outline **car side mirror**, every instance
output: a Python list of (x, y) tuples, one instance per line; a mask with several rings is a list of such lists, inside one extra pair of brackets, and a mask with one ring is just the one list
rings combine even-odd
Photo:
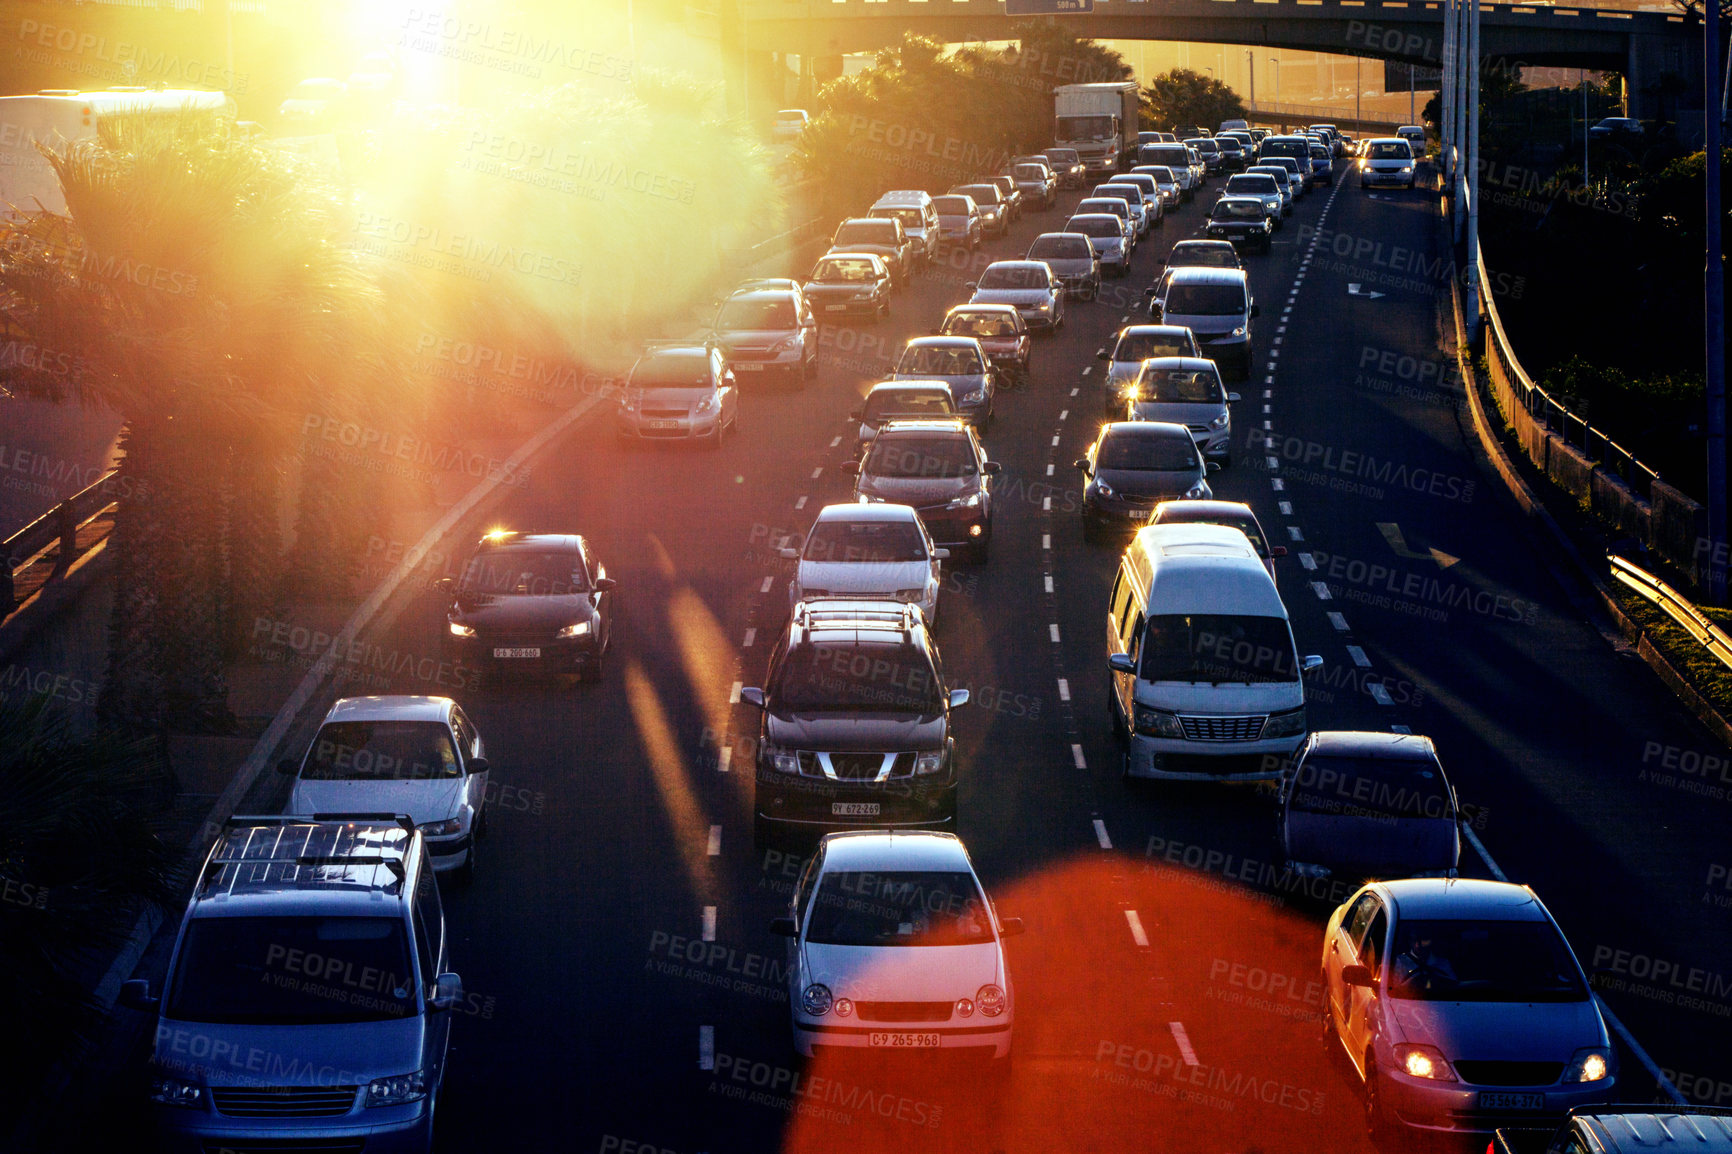
[(977, 282), (967, 282), (966, 287), (970, 292), (974, 291), (977, 287)]
[(1026, 927), (1023, 919), (1018, 917), (999, 918), (1000, 938), (1018, 936), (1025, 932)]
[(1090, 466), (1087, 458), (1078, 458), (1073, 461), (1073, 467), (1086, 472)]
[(159, 999), (150, 995), (150, 983), (144, 979), (134, 979), (123, 982), (118, 993), (117, 1000), (120, 1005), (133, 1010), (146, 1011), (155, 1010), (159, 1004)]
[(798, 932), (795, 920), (791, 917), (778, 917), (771, 920), (768, 927), (770, 933), (775, 936), (791, 938), (797, 937)]
[(455, 1008), (462, 1000), (463, 988), (460, 976), (452, 972), (438, 974), (430, 1003), (430, 1008), (436, 1011), (447, 1011)]
[(1221, 463), (1217, 461), (1208, 461), (1206, 464), (1206, 472), (1212, 474), (1220, 471), (1222, 467)]
[(864, 407), (860, 406), (849, 411), (849, 423), (856, 422), (864, 419)]
[(609, 592), (617, 589), (619, 583), (615, 579), (607, 577), (600, 577), (595, 580), (594, 587), (596, 592)]
[(860, 462), (851, 460), (845, 462), (839, 466), (839, 470), (845, 474), (857, 476), (860, 471)]
[(951, 551), (946, 548), (934, 548), (932, 552), (933, 558), (940, 561), (949, 559), (951, 556)]
[(279, 774), (294, 776), (298, 771), (299, 763), (290, 759), (283, 759), (278, 762), (276, 768)]
[(1229, 404), (1234, 403), (1239, 403), (1242, 399), (1241, 394), (1237, 392), (1232, 392), (1227, 395), (1227, 400)]
[(1002, 470), (1002, 464), (997, 461), (985, 461), (982, 466), (983, 473), (990, 476), (999, 474)]
[(746, 687), (741, 690), (740, 699), (742, 703), (761, 709), (765, 708), (766, 700), (763, 689), (756, 687)]
[(1366, 966), (1359, 964), (1350, 964), (1343, 967), (1341, 974), (1342, 981), (1345, 985), (1371, 989), (1375, 989), (1375, 981), (1370, 971)]
[(784, 559), (793, 560), (798, 560), (800, 556), (799, 549), (789, 546), (784, 546), (777, 549), (778, 556)]
[(456, 587), (454, 578), (448, 577), (443, 577), (435, 582), (435, 589), (444, 593), (453, 593)]
[(1145, 299), (1152, 300), (1156, 297), (1156, 289), (1152, 287), (1145, 289), (1143, 295)]
[(1284, 557), (1288, 555), (1288, 550), (1286, 546), (1282, 545), (1274, 545), (1269, 548), (1269, 553), (1271, 557)]
[(1128, 653), (1114, 653), (1109, 656), (1109, 668), (1114, 672), (1134, 675), (1136, 671), (1135, 661)]
[(1302, 660), (1302, 671), (1306, 672), (1323, 667), (1324, 662), (1322, 655), (1306, 655)]
[(1260, 307), (1254, 303), (1250, 307), (1249, 312), (1249, 316), (1254, 318), (1260, 316)]
[(965, 689), (951, 690), (948, 699), (950, 709), (959, 708), (968, 704), (971, 696), (969, 690)]
[(1104, 348), (1096, 351), (1096, 359), (1100, 361), (1110, 363), (1111, 361), (1111, 354)]

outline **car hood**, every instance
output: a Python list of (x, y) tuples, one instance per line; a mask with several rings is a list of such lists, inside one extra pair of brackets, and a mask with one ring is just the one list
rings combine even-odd
[(1089, 238), (1091, 246), (1097, 253), (1111, 250), (1112, 248), (1122, 245), (1124, 237), (1094, 237)]
[(859, 252), (893, 257), (899, 254), (899, 246), (883, 244), (849, 244), (845, 250), (849, 252)]
[(716, 341), (725, 349), (743, 346), (747, 347), (766, 346), (772, 345), (797, 334), (799, 330), (791, 328), (776, 329), (726, 330), (716, 332)]
[(942, 381), (950, 386), (955, 396), (960, 396), (974, 389), (985, 387), (988, 382), (987, 374), (975, 373), (952, 375), (929, 373), (896, 373), (891, 376), (890, 380)]
[(452, 619), (482, 631), (497, 630), (556, 630), (577, 622), (590, 619), (594, 608), (587, 593), (558, 596), (485, 596), (465, 599), (451, 614)]
[(893, 502), (917, 507), (933, 505), (968, 496), (978, 488), (978, 478), (971, 477), (949, 478), (887, 478), (867, 475), (861, 478), (857, 486), (858, 494), (881, 497)]
[(370, 779), (348, 780), (296, 780), (285, 812), (296, 814), (339, 813), (379, 813), (406, 814), (418, 825), (445, 820), (457, 815), (464, 796), (464, 778), (452, 778), (408, 780)]
[(1577, 1048), (1608, 1044), (1605, 1028), (1593, 999), (1567, 1003), (1521, 1003), (1425, 1001), (1387, 998), (1388, 1014), (1394, 1026), (1390, 1040), (1434, 1045), (1449, 1059), (1567, 1062)]
[(852, 295), (857, 292), (870, 292), (878, 282), (871, 281), (861, 282), (818, 282), (814, 281), (805, 283), (803, 290), (808, 297), (816, 295)]
[(1459, 837), (1454, 820), (1447, 818), (1407, 817), (1349, 813), (1320, 813), (1288, 810), (1283, 817), (1288, 856), (1293, 860), (1321, 865), (1347, 877), (1402, 877), (1457, 868), (1459, 860)]
[(943, 713), (923, 714), (900, 712), (855, 711), (806, 712), (775, 710), (764, 713), (765, 740), (774, 745), (821, 752), (916, 750), (943, 749), (947, 731), (946, 717)]
[(671, 409), (689, 409), (702, 399), (713, 396), (713, 392), (706, 388), (636, 388), (628, 386), (625, 394), (629, 397), (635, 397), (641, 405)]
[(244, 1024), (185, 1022), (163, 1017), (157, 1022), (155, 1062), (165, 1070), (200, 1077), (209, 1085), (220, 1087), (309, 1086), (365, 1085), (373, 1079), (412, 1072), (423, 1065), (424, 1018), (420, 1016), (393, 1020), (319, 1025)]
[(1091, 258), (1043, 258), (1048, 265), (1057, 274), (1061, 276), (1080, 276), (1087, 275), (1092, 271), (1094, 262), (1091, 254)]
[(1187, 327), (1197, 336), (1230, 334), (1235, 328), (1244, 327), (1246, 322), (1242, 314), (1234, 314), (1222, 316), (1212, 315), (1191, 315), (1174, 313), (1163, 310), (1162, 319), (1163, 324)]
[(1167, 422), (1189, 425), (1207, 425), (1222, 414), (1227, 409), (1223, 403), (1178, 403), (1139, 401), (1136, 407), (1136, 420)]
[(1192, 471), (1170, 471), (1102, 469), (1096, 475), (1096, 480), (1107, 483), (1118, 496), (1143, 498), (1164, 497), (1179, 497), (1197, 483), (1198, 475)]
[(976, 289), (969, 303), (982, 304), (1009, 304), (1021, 307), (1032, 306), (1049, 302), (1052, 298), (1049, 290), (1039, 289)]
[(834, 594), (891, 594), (899, 590), (924, 588), (932, 573), (930, 561), (890, 562), (827, 562), (801, 561), (798, 566), (796, 579), (801, 589), (822, 589)]
[(962, 997), (973, 998), (981, 986), (990, 983), (1004, 985), (1001, 951), (996, 942), (948, 946), (869, 947), (829, 945), (806, 942), (802, 947), (808, 980), (827, 986), (835, 997), (846, 997), (859, 1001), (953, 1001)]

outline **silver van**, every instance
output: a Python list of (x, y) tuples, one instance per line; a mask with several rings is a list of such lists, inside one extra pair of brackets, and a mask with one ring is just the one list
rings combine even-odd
[(916, 260), (929, 261), (936, 256), (940, 242), (938, 214), (932, 195), (922, 190), (892, 190), (879, 197), (867, 214), (869, 217), (898, 219), (914, 247)]
[(1298, 657), (1285, 607), (1263, 563), (1241, 531), (1216, 524), (1170, 524), (1142, 528), (1123, 554), (1112, 588), (1106, 625), (1112, 723), (1122, 746), (1125, 777), (1204, 781), (1279, 780), (1287, 757), (1299, 746), (1307, 731), (1302, 673), (1322, 665), (1321, 656)]

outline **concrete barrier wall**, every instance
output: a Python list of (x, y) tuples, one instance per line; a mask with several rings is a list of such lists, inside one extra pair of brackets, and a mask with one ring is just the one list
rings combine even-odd
[(1652, 513), (1649, 546), (1689, 576), (1692, 582), (1699, 584), (1703, 575), (1699, 561), (1709, 552), (1699, 546), (1708, 540), (1705, 507), (1669, 485), (1656, 481), (1651, 487), (1651, 501)]
[(1545, 466), (1547, 474), (1553, 481), (1570, 494), (1585, 508), (1590, 507), (1592, 498), (1592, 480), (1598, 469), (1597, 465), (1584, 453), (1567, 444), (1556, 433), (1546, 434)]
[(1621, 479), (1614, 474), (1599, 469), (1591, 478), (1590, 508), (1597, 515), (1620, 532), (1646, 544), (1651, 538), (1651, 506)]

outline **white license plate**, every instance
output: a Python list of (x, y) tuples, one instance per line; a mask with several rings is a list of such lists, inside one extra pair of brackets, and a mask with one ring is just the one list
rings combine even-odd
[(1478, 1107), (1483, 1110), (1543, 1110), (1545, 1105), (1545, 1095), (1541, 1093), (1526, 1093), (1481, 1091), (1478, 1095)]
[(833, 802), (831, 808), (832, 816), (869, 817), (875, 817), (881, 815), (881, 803), (839, 802)]
[(648, 428), (660, 430), (676, 429), (680, 427), (680, 422), (676, 420), (651, 420), (647, 422)]
[(731, 367), (736, 371), (755, 372), (762, 371), (764, 366), (760, 363), (746, 362), (734, 362)]
[(844, 312), (847, 306), (844, 304), (827, 304), (825, 307), (825, 311), (830, 312)]
[(542, 650), (538, 647), (495, 647), (492, 652), (494, 658), (504, 659), (509, 658), (539, 658)]
[(918, 1033), (890, 1032), (870, 1032), (868, 1036), (869, 1046), (891, 1048), (940, 1048), (940, 1035), (934, 1032)]

